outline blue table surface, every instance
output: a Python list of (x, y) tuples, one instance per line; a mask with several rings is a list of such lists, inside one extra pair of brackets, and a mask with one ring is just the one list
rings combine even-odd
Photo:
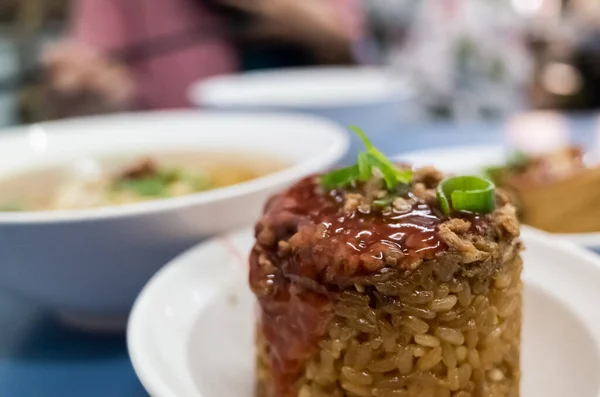
[[(147, 395), (135, 374), (128, 357), (124, 336), (92, 336), (64, 329), (39, 307), (0, 291), (0, 397), (68, 397), (72, 396), (99, 397), (135, 397)], [(503, 142), (502, 123), (455, 124), (445, 123), (429, 124), (396, 125), (387, 130), (372, 134), (373, 142), (389, 155), (425, 148), (454, 146), (469, 144), (474, 145), (499, 144)], [(569, 119), (574, 142), (588, 146), (595, 143), (596, 114), (571, 115)]]

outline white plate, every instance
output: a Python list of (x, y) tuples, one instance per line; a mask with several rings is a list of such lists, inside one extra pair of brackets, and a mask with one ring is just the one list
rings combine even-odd
[[(252, 232), (244, 231), (202, 244), (181, 256), (158, 273), (145, 288), (136, 303), (129, 323), (128, 344), (133, 365), (143, 384), (153, 397), (253, 397), (254, 363), (253, 341), (254, 325), (254, 298), (247, 285), (247, 255), (253, 242)], [(575, 245), (526, 228), (522, 233), (527, 249), (525, 253), (525, 300), (523, 342), (523, 368), (522, 397), (599, 397), (600, 371), (600, 312), (596, 309), (600, 298), (600, 259)]]
[[(395, 158), (404, 161), (420, 166), (431, 165), (448, 173), (478, 173), (484, 168), (493, 165), (500, 165), (505, 161), (507, 154), (507, 149), (502, 146), (490, 146), (461, 146), (446, 148), (415, 151), (400, 155)], [(563, 238), (575, 243), (589, 248), (600, 249), (600, 232), (594, 232), (590, 233), (552, 234), (555, 236)]]

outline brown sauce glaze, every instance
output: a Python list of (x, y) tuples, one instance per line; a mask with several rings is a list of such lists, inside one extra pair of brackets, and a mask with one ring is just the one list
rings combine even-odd
[(268, 342), (267, 353), (269, 360), (268, 367), (273, 378), (271, 388), (265, 391), (267, 397), (296, 397), (293, 388), (302, 368), (302, 363), (311, 357), (318, 343), (321, 339), (330, 320), (332, 311), (331, 299), (325, 294), (321, 294), (298, 285), (285, 278), (279, 270), (266, 267), (260, 263), (258, 250), (254, 249), (250, 257), (250, 283), (259, 300), (260, 313), (258, 326), (264, 338)]
[(412, 196), (411, 205), (403, 210), (388, 208), (384, 210), (372, 209), (347, 211), (344, 207), (344, 197), (342, 192), (334, 191), (319, 194), (315, 178), (305, 178), (283, 195), (270, 201), (263, 219), (264, 226), (276, 229), (282, 225), (281, 218), (286, 216), (294, 224), (285, 236), (277, 232), (277, 239), (288, 238), (293, 234), (297, 234), (291, 242), (299, 246), (298, 259), (287, 268), (286, 272), (328, 284), (344, 285), (350, 277), (368, 275), (386, 266), (409, 269), (421, 260), (434, 258), (435, 254), (447, 248), (438, 235), (438, 227), (445, 219), (438, 209), (423, 201)]

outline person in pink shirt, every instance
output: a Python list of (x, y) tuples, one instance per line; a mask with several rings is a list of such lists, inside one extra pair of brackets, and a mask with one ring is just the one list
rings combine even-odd
[[(362, 34), (362, 18), (359, 0), (76, 0), (70, 39), (47, 51), (42, 59), (50, 89), (50, 102), (56, 107), (63, 107), (57, 114), (64, 116), (130, 109), (157, 109), (189, 107), (187, 91), (191, 83), (211, 76), (259, 68), (352, 63), (352, 45)], [(190, 42), (185, 34), (204, 27), (206, 31)], [(115, 58), (114, 54), (129, 55)], [(135, 49), (137, 53), (126, 53)]]

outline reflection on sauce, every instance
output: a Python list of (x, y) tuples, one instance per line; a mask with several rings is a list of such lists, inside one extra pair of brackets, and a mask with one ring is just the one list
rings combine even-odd
[[(307, 233), (314, 232), (318, 229), (322, 232), (322, 238), (311, 239), (313, 254), (335, 253), (339, 257), (352, 261), (353, 259), (364, 263), (359, 263), (358, 274), (348, 274), (349, 269), (327, 269), (333, 277), (345, 278), (378, 270), (385, 265), (384, 258), (391, 255), (399, 257), (395, 267), (409, 268), (421, 259), (430, 259), (438, 252), (446, 247), (438, 235), (438, 227), (445, 219), (438, 209), (417, 200), (407, 211), (390, 210), (386, 212), (374, 211), (363, 213), (356, 211), (345, 213), (343, 206), (344, 199), (341, 192), (333, 191), (326, 195), (316, 194), (315, 178), (307, 178), (292, 188), (285, 194), (269, 202), (265, 219), (267, 223), (279, 221), (283, 213), (296, 217), (297, 229), (301, 234), (305, 228)], [(298, 263), (298, 275), (305, 277), (318, 278), (320, 272), (324, 270), (317, 265), (315, 269), (307, 269), (308, 262)], [(334, 263), (337, 258), (329, 258)]]

